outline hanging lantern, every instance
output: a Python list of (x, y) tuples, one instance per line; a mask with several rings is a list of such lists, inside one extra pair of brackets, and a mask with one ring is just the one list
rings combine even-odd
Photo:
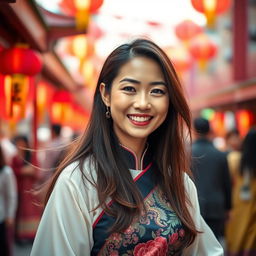
[(103, 0), (62, 0), (59, 4), (60, 7), (64, 13), (71, 16), (75, 16), (76, 18), (77, 29), (79, 30), (83, 30), (87, 28), (89, 23), (89, 16), (94, 13), (100, 8), (103, 3)]
[(183, 72), (187, 70), (191, 67), (192, 63), (191, 57), (188, 51), (185, 47), (181, 46), (177, 46), (179, 47), (173, 47), (166, 50), (166, 52), (171, 61), (172, 61), (177, 72)]
[(81, 69), (81, 73), (84, 79), (86, 86), (90, 89), (95, 90), (95, 86), (97, 82), (97, 77), (95, 68), (91, 60), (88, 60), (84, 61), (82, 66)]
[(239, 131), (242, 136), (245, 136), (248, 131), (253, 123), (253, 115), (251, 111), (244, 109), (240, 110), (235, 113), (236, 123), (237, 121), (237, 127)]
[(215, 112), (214, 115), (210, 121), (211, 125), (213, 131), (216, 136), (224, 137), (224, 136), (226, 133), (224, 121), (224, 113), (222, 112)]
[(207, 23), (208, 27), (212, 27), (214, 24), (216, 15), (223, 13), (229, 8), (231, 4), (231, 0), (191, 0), (192, 6), (198, 11), (206, 15)]
[(93, 54), (94, 50), (94, 46), (91, 40), (85, 35), (78, 35), (80, 36), (75, 36), (72, 40), (72, 52), (75, 56), (81, 60), (86, 58)]
[(7, 112), (9, 117), (14, 117), (14, 111), (19, 112), (19, 115), (22, 119), (25, 116), (26, 104), (29, 88), (29, 77), (33, 76), (40, 72), (42, 67), (41, 61), (38, 55), (31, 49), (29, 49), (27, 45), (17, 45), (15, 47), (1, 51), (0, 56), (1, 61), (0, 64), (0, 73), (6, 75), (4, 84), (5, 88), (5, 94), (7, 98)]
[(204, 34), (199, 34), (191, 40), (189, 47), (189, 51), (192, 56), (199, 62), (199, 66), (201, 70), (204, 70), (206, 67), (207, 61), (215, 56), (217, 52), (217, 48), (215, 44)]
[(36, 99), (37, 105), (37, 113), (38, 121), (39, 123), (43, 121), (45, 113), (49, 110), (50, 104), (50, 100), (52, 97), (54, 89), (53, 90), (54, 86), (52, 85), (51, 85), (44, 81), (40, 81), (37, 85), (37, 101)]
[(72, 101), (72, 97), (70, 92), (62, 90), (58, 91), (57, 91), (53, 94), (51, 106), (51, 122), (54, 123), (58, 123), (64, 125), (65, 125), (69, 115), (70, 115), (70, 105)]
[(175, 27), (175, 32), (177, 37), (181, 40), (186, 42), (194, 37), (198, 34), (202, 33), (203, 31), (202, 27), (201, 27), (192, 21), (190, 20), (184, 20)]

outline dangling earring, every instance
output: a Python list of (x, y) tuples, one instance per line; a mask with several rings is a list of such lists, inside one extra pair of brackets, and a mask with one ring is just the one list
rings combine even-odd
[(110, 108), (111, 107), (107, 106), (107, 110), (105, 114), (106, 114), (106, 118), (109, 119), (111, 118)]

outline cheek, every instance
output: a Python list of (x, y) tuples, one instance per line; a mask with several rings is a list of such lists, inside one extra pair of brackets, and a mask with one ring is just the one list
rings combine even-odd
[(163, 101), (158, 103), (158, 105), (157, 103), (158, 107), (159, 113), (165, 116), (167, 115), (169, 106), (169, 100), (167, 99)]

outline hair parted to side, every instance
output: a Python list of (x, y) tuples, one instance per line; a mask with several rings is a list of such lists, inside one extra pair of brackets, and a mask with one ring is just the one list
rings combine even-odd
[[(166, 195), (170, 203), (172, 208), (180, 219), (186, 230), (186, 246), (192, 243), (197, 233), (192, 217), (188, 210), (189, 201), (185, 192), (184, 179), (184, 172), (189, 170), (190, 160), (186, 153), (185, 145), (187, 137), (191, 138), (191, 120), (189, 108), (185, 99), (181, 85), (172, 63), (162, 49), (150, 40), (142, 39), (136, 39), (130, 43), (124, 44), (118, 47), (109, 55), (104, 64), (100, 73), (95, 92), (93, 106), (91, 116), (86, 131), (80, 139), (72, 148), (67, 156), (61, 164), (55, 174), (49, 188), (46, 198), (47, 201), (62, 170), (68, 165), (73, 162), (78, 161), (81, 172), (84, 180), (86, 178), (83, 172), (83, 163), (87, 157), (92, 156), (94, 160), (97, 173), (97, 184), (95, 184), (98, 194), (99, 202), (99, 206), (103, 208), (105, 212), (115, 217), (115, 222), (111, 228), (110, 232), (117, 232), (122, 231), (128, 228), (134, 220), (134, 218), (139, 216), (144, 208), (143, 199), (133, 180), (124, 160), (120, 157), (118, 140), (114, 132), (112, 119), (106, 119), (106, 107), (102, 100), (100, 92), (100, 84), (104, 83), (108, 92), (110, 92), (113, 81), (122, 66), (135, 57), (141, 56), (149, 58), (155, 61), (161, 67), (167, 87), (170, 101), (167, 117), (163, 124), (149, 136), (148, 141), (154, 150), (153, 154), (160, 171), (158, 183), (160, 188)], [(110, 209), (106, 204), (106, 199), (110, 197), (116, 202)], [(184, 134), (185, 128), (188, 133), (187, 136)]]

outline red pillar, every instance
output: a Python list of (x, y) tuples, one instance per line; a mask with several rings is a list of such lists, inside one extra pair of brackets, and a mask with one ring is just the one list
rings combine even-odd
[(248, 14), (248, 0), (234, 0), (233, 15), (233, 76), (234, 80), (239, 80), (237, 81), (245, 80), (247, 77), (247, 64), (248, 44), (248, 20), (247, 22), (248, 17), (247, 12)]

